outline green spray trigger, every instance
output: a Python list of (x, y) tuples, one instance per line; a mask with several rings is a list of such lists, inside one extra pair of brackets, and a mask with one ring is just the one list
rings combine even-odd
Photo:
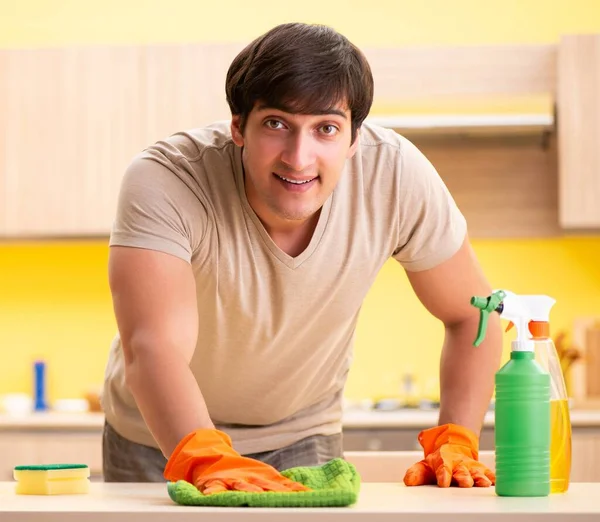
[(506, 296), (506, 292), (499, 290), (490, 295), (489, 297), (480, 297), (476, 296), (472, 297), (470, 302), (472, 305), (480, 310), (480, 319), (478, 327), (477, 337), (474, 342), (474, 346), (479, 346), (485, 337), (488, 321), (489, 314), (498, 310), (499, 307)]

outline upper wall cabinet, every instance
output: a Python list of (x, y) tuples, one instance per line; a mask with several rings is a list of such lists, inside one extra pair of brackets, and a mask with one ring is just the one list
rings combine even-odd
[[(558, 235), (570, 231), (600, 231), (600, 35), (564, 35), (556, 45), (479, 46), (475, 47), (403, 49), (371, 52), (370, 58), (376, 79), (376, 99), (382, 105), (415, 103), (422, 106), (450, 98), (460, 107), (466, 99), (477, 104), (479, 100), (505, 100), (507, 105), (527, 98), (548, 97), (547, 113), (497, 114), (427, 114), (420, 115), (378, 114), (373, 120), (406, 134), (426, 152), (442, 175), (469, 221), (474, 237), (510, 237)], [(499, 219), (489, 220), (491, 208)]]
[(146, 146), (175, 132), (228, 117), (224, 94), (224, 80), (227, 66), (237, 50), (234, 46), (214, 46), (83, 47), (78, 48), (0, 51), (0, 237), (46, 237), (104, 235), (109, 233), (114, 217), (121, 177), (132, 158)]
[(89, 49), (16, 50), (0, 52), (0, 213), (0, 233), (6, 236), (70, 236), (105, 234), (111, 225), (111, 215), (115, 207), (116, 185), (129, 157), (142, 147), (142, 141), (151, 134), (144, 104), (146, 87), (140, 74), (140, 49), (124, 49), (96, 48)]
[(566, 228), (581, 229), (600, 229), (600, 35), (564, 36), (558, 48), (558, 81), (557, 104), (559, 154), (559, 186), (560, 204), (559, 215), (561, 224)]
[[(509, 45), (457, 47), (365, 49), (375, 80), (375, 107), (434, 106), (445, 100), (479, 101), (547, 96), (550, 101), (548, 114), (460, 114), (438, 116), (374, 111), (369, 119), (407, 134), (420, 134), (416, 141), (434, 162), (475, 229), (473, 236), (517, 236), (556, 235), (567, 229), (600, 229), (600, 90), (600, 35), (563, 37), (556, 45)], [(216, 120), (230, 118), (225, 98), (225, 78), (230, 62), (244, 45), (232, 44), (79, 47), (51, 49), (0, 50), (0, 237), (70, 237), (108, 234), (114, 218), (121, 177), (133, 157), (150, 144), (180, 130), (201, 126)], [(481, 132), (492, 136), (493, 140), (464, 141), (462, 135)], [(426, 140), (436, 135), (446, 136), (441, 142)], [(490, 209), (503, 219), (490, 220)]]

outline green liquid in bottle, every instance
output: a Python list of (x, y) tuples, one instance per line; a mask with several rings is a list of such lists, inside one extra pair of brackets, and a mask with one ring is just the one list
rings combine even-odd
[(495, 376), (496, 386), (495, 419), (496, 483), (495, 489), (498, 496), (518, 496), (529, 497), (550, 495), (550, 375), (536, 362), (534, 353), (526, 351), (513, 351), (509, 362), (500, 369)]

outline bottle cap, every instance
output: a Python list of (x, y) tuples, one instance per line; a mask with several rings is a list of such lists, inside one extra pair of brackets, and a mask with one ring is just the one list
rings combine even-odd
[(533, 339), (544, 339), (550, 337), (550, 326), (548, 322), (542, 321), (530, 321), (528, 327)]

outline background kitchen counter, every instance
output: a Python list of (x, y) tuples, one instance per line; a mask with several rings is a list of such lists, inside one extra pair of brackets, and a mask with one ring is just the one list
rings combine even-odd
[[(97, 479), (101, 476), (102, 462), (102, 427), (105, 419), (103, 413), (65, 413), (52, 412), (18, 416), (0, 415), (0, 480), (11, 480), (14, 465), (59, 462), (85, 462), (90, 466), (92, 477)], [(343, 417), (344, 447), (345, 451), (410, 451), (421, 450), (416, 439), (420, 430), (436, 425), (438, 418), (438, 410), (410, 410), (386, 411), (346, 410)], [(600, 410), (572, 409), (571, 416), (573, 431), (573, 457), (572, 476), (574, 481), (585, 482), (600, 482)], [(480, 440), (480, 450), (494, 450), (494, 412), (490, 411), (486, 414)]]
[[(343, 421), (344, 429), (412, 428), (421, 429), (429, 427), (437, 423), (439, 410), (404, 409), (389, 411), (363, 410), (353, 409), (344, 412)], [(101, 430), (104, 422), (104, 414), (89, 412), (81, 413), (43, 412), (26, 415), (14, 415), (0, 414), (0, 430), (28, 429), (35, 430), (71, 429), (84, 430)], [(570, 413), (573, 427), (600, 427), (600, 409), (573, 409)], [(487, 411), (484, 420), (484, 427), (493, 427), (494, 421), (494, 411)]]

